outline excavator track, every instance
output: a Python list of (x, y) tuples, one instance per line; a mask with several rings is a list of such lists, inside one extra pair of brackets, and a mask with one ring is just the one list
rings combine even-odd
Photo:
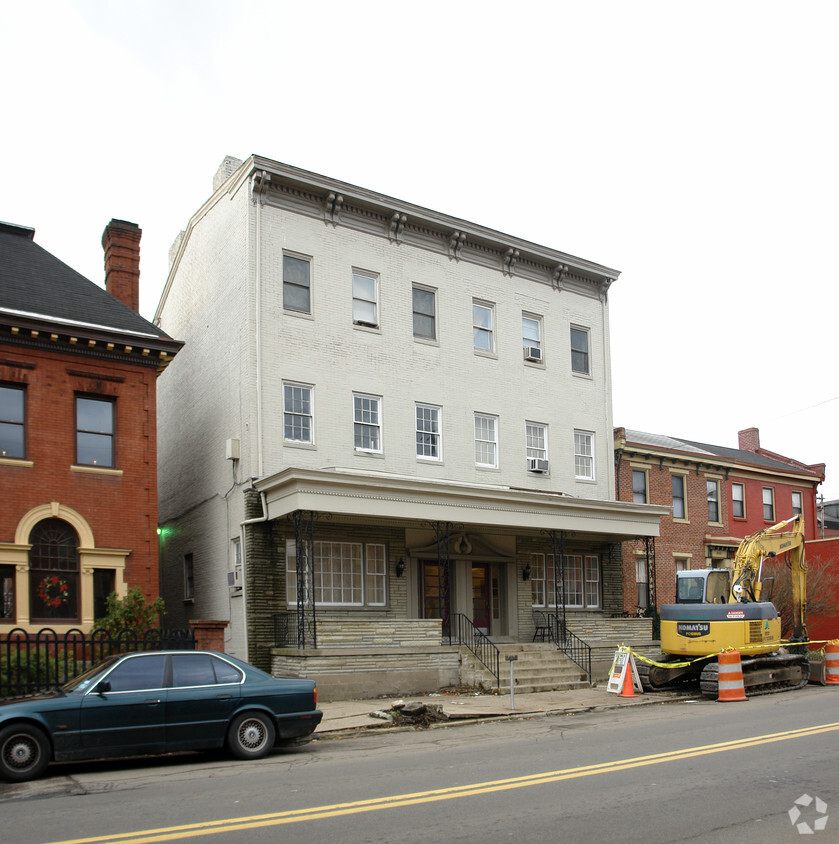
[(636, 666), (643, 688), (645, 692), (669, 691), (685, 691), (698, 682), (702, 663), (692, 665), (687, 667), (673, 668), (666, 667), (666, 662), (681, 662), (682, 658), (665, 655), (661, 655), (656, 661), (665, 665), (654, 665), (638, 660)]
[[(741, 660), (745, 692), (747, 697), (777, 693), (795, 690), (806, 686), (809, 681), (809, 663), (806, 655), (796, 654), (777, 653), (751, 658), (745, 658)], [(704, 697), (714, 700), (718, 699), (718, 662), (715, 660), (705, 665), (700, 677), (700, 688)]]

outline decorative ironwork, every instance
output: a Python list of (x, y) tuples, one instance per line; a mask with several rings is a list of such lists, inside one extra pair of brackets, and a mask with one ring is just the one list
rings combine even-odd
[(458, 613), (452, 615), (449, 635), (450, 643), (467, 647), (496, 680), (496, 687), (500, 687), (500, 651), (480, 629), (464, 614)]
[(287, 515), (293, 525), (295, 538), (297, 647), (303, 650), (306, 646), (308, 632), (311, 642), (311, 648), (317, 648), (316, 594), (315, 589), (315, 523), (321, 514), (310, 510), (307, 517), (301, 509)]
[(567, 631), (565, 598), (566, 594), (565, 565), (565, 545), (566, 531), (542, 530), (543, 534), (547, 535), (551, 541), (553, 560), (554, 606), (554, 615), (559, 617), (561, 612), (561, 631)]
[(645, 556), (648, 575), (648, 604), (644, 615), (653, 619), (653, 627), (652, 634), (654, 639), (658, 639), (660, 635), (660, 618), (657, 603), (657, 592), (656, 588), (657, 584), (655, 554), (655, 537), (644, 537), (644, 544)]
[(552, 624), (550, 635), (559, 650), (586, 672), (590, 683), (592, 681), (591, 666), (591, 646), (567, 628), (564, 617), (561, 621), (557, 614), (548, 614)]
[(450, 580), (451, 567), (450, 562), (449, 546), (454, 526), (451, 522), (423, 522), (434, 531), (437, 549), (438, 576), (439, 582), (439, 608), (442, 625), (442, 634), (444, 639), (448, 639), (451, 645), (452, 634), (451, 613), (450, 599), (451, 597)]

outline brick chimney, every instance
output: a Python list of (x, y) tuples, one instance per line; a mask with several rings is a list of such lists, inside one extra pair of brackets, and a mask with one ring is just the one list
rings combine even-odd
[(739, 449), (755, 453), (758, 453), (760, 449), (759, 428), (749, 428), (738, 432)]
[(108, 292), (133, 310), (139, 313), (140, 240), (143, 232), (135, 223), (113, 219), (103, 231), (102, 244), (104, 250), (105, 278), (105, 285)]

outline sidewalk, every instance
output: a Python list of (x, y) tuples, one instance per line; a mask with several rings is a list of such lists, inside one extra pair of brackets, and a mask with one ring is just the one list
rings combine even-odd
[(458, 694), (439, 693), (359, 700), (319, 702), (319, 709), (325, 714), (315, 733), (315, 737), (327, 738), (341, 733), (388, 729), (416, 729), (412, 726), (394, 727), (388, 720), (370, 715), (375, 711), (389, 711), (396, 701), (413, 702), (418, 701), (431, 706), (440, 706), (448, 719), (438, 723), (445, 726), (488, 718), (533, 717), (550, 713), (576, 713), (633, 706), (668, 703), (683, 700), (697, 699), (698, 694), (663, 692), (625, 697), (607, 691), (603, 683), (599, 687), (515, 695), (513, 710), (509, 694), (499, 695), (466, 693)]

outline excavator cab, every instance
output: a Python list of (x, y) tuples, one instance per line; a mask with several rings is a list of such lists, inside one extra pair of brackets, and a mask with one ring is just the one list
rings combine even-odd
[(677, 572), (677, 579), (676, 602), (680, 604), (727, 603), (731, 587), (731, 572), (727, 569), (706, 569)]

